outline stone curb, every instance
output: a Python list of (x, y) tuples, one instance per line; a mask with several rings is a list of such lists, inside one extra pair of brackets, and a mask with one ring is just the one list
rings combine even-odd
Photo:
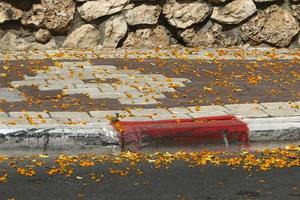
[[(32, 139), (37, 144), (54, 140), (59, 143), (55, 138), (60, 138), (64, 141), (76, 138), (89, 138), (92, 140), (99, 140), (104, 144), (120, 144), (119, 138), (119, 134), (108, 118), (112, 118), (111, 114), (116, 112), (120, 114), (118, 120), (122, 123), (136, 124), (141, 123), (156, 124), (153, 126), (160, 126), (169, 121), (177, 122), (190, 121), (192, 122), (198, 119), (217, 119), (220, 117), (226, 117), (231, 116), (243, 123), (247, 128), (250, 141), (285, 140), (300, 139), (300, 115), (299, 102), (268, 102), (270, 103), (250, 104), (227, 104), (223, 106), (181, 107), (162, 109), (142, 109), (130, 110), (130, 113), (123, 111), (95, 111), (87, 113), (85, 112), (62, 112), (57, 113), (35, 112), (9, 112), (11, 113), (0, 112), (0, 142), (2, 146), (8, 143), (12, 144), (17, 142)], [(230, 120), (222, 124), (223, 129), (232, 125)], [(196, 128), (203, 129), (207, 128), (203, 124), (197, 125), (196, 123)], [(172, 128), (167, 131), (176, 131), (176, 128)], [(44, 121), (41, 123), (35, 123), (38, 121)], [(25, 146), (33, 143), (26, 143)], [(231, 128), (232, 132), (236, 131)], [(189, 128), (185, 124), (185, 128)]]
[[(9, 128), (8, 129), (0, 128), (1, 135), (0, 136), (0, 149), (10, 149), (15, 147), (30, 148), (37, 148), (42, 149), (46, 146), (57, 147), (68, 147), (69, 150), (73, 148), (78, 149), (79, 145), (83, 147), (89, 143), (93, 145), (97, 143), (97, 147), (121, 145), (118, 132), (111, 124), (96, 124), (94, 125), (68, 126), (54, 125), (36, 128), (25, 127)], [(294, 140), (300, 139), (300, 116), (293, 116), (289, 117), (258, 118), (236, 118), (244, 123), (249, 130), (248, 134), (250, 143), (258, 141), (271, 141)], [(160, 122), (167, 121), (165, 120), (161, 120)], [(231, 124), (227, 125), (231, 127)]]
[(37, 60), (50, 59), (54, 60), (75, 59), (73, 60), (82, 59), (116, 58), (139, 59), (145, 59), (149, 58), (156, 59), (156, 58), (163, 59), (183, 59), (196, 60), (200, 59), (207, 60), (266, 60), (283, 59), (281, 60), (290, 59), (300, 59), (300, 49), (286, 49), (264, 48), (234, 48), (206, 49), (184, 48), (178, 49), (176, 48), (167, 50), (163, 49), (158, 50), (146, 49), (109, 49), (105, 48), (103, 49), (63, 49), (39, 51), (0, 51), (0, 60), (10, 61), (11, 60), (29, 60), (27, 59)]

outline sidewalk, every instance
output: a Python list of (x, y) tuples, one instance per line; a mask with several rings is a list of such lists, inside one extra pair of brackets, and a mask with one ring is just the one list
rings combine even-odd
[(242, 123), (247, 127), (250, 141), (267, 140), (300, 139), (300, 66), (298, 61), (300, 53), (296, 50), (291, 51), (263, 49), (249, 51), (237, 50), (174, 51), (145, 51), (138, 54), (133, 51), (128, 52), (114, 50), (108, 51), (73, 51), (29, 52), (1, 53), (0, 58), (0, 133), (3, 139), (1, 143), (7, 143), (11, 137), (26, 137), (51, 138), (55, 136), (59, 137), (63, 140), (70, 137), (91, 137), (100, 138), (109, 143), (119, 143), (118, 132), (111, 122), (117, 118), (122, 122), (143, 122), (152, 123), (158, 121), (162, 124), (172, 121), (181, 122), (187, 119), (193, 121), (211, 119), (222, 117), (229, 117)]

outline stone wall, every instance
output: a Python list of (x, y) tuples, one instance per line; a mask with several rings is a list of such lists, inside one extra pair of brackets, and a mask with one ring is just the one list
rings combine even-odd
[(296, 47), (300, 45), (299, 41), (300, 0), (178, 0), (0, 0), (0, 44), (2, 49), (18, 49), (22, 50), (39, 49), (72, 48), (99, 48), (103, 47), (112, 48), (124, 47), (129, 48), (141, 48), (198, 47), (202, 48), (213, 47), (256, 46), (289, 47)]

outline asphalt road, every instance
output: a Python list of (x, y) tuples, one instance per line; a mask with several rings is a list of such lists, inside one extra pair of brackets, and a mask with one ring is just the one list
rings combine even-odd
[[(20, 200), (74, 200), (72, 199), (105, 200), (141, 200), (177, 200), (226, 199), (230, 200), (235, 199), (260, 199), (267, 200), (300, 199), (300, 168), (291, 168), (275, 169), (265, 172), (249, 171), (239, 168), (235, 168), (225, 166), (217, 167), (209, 165), (201, 167), (191, 168), (181, 161), (177, 161), (167, 169), (157, 169), (150, 164), (142, 164), (138, 167), (144, 174), (139, 176), (135, 171), (124, 178), (119, 175), (109, 173), (110, 164), (97, 165), (93, 167), (76, 167), (74, 175), (67, 177), (60, 175), (50, 176), (42, 171), (37, 171), (37, 175), (32, 177), (27, 177), (17, 174), (15, 168), (8, 168), (9, 175), (7, 183), (0, 183), (0, 199), (5, 200), (9, 199)], [(91, 173), (95, 173), (101, 180), (98, 182), (91, 178)], [(117, 168), (123, 168), (127, 166), (122, 165)], [(3, 164), (0, 169), (4, 168)], [(102, 179), (99, 174), (103, 175)]]

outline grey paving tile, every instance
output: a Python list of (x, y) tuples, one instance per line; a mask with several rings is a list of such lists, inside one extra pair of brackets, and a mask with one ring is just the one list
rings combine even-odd
[(275, 117), (280, 117), (295, 116), (299, 115), (299, 114), (295, 109), (285, 108), (270, 108), (268, 109), (264, 109), (264, 112), (268, 113), (270, 116)]
[(178, 114), (172, 114), (164, 115), (166, 114), (162, 115), (157, 115), (151, 116), (152, 119), (156, 121), (159, 120), (170, 120), (185, 119), (191, 119), (192, 117), (187, 114), (182, 113), (180, 114), (176, 113)]
[(44, 118), (48, 118), (50, 117), (48, 113), (44, 112), (9, 112), (9, 116), (12, 118), (26, 118), (28, 116), (32, 118), (37, 118), (41, 117)]
[(217, 105), (214, 105), (210, 106), (196, 106), (186, 107), (192, 112), (203, 112), (201, 111), (208, 112), (223, 111), (228, 111), (228, 109), (226, 107)]
[(224, 116), (227, 116), (230, 115), (226, 113), (221, 111), (212, 111), (214, 112), (206, 111), (202, 111), (198, 112), (192, 113), (187, 114), (193, 118), (208, 117)]
[(162, 115), (169, 115), (173, 114), (166, 109), (161, 108), (157, 108), (155, 109), (133, 109), (131, 110), (131, 114), (135, 116), (145, 116)]
[(137, 117), (130, 117), (120, 118), (120, 121), (154, 121), (149, 117), (144, 117), (146, 116), (140, 117), (141, 116)]
[(46, 81), (44, 80), (22, 80), (20, 81), (14, 81), (10, 82), (10, 84), (12, 87), (27, 86), (32, 86), (45, 85), (46, 83)]
[[(299, 104), (292, 102), (269, 102), (267, 103), (261, 103), (259, 104), (265, 107), (265, 108), (272, 109), (288, 108), (292, 108), (297, 107), (295, 106)], [(300, 104), (299, 105), (300, 107)]]
[(44, 85), (39, 85), (38, 88), (40, 91), (46, 91), (57, 90), (70, 89), (74, 88), (74, 85), (72, 84), (48, 84)]
[(86, 112), (66, 112), (60, 111), (62, 112), (51, 112), (49, 113), (52, 118), (57, 118), (74, 119), (86, 119), (90, 118), (89, 114)]
[(265, 108), (259, 104), (258, 104), (252, 103), (254, 104), (229, 104), (223, 105), (230, 110), (236, 111), (245, 110), (257, 110)]
[(117, 112), (120, 116), (127, 116), (131, 115), (126, 111), (122, 110), (110, 110), (108, 111), (91, 111), (89, 112), (92, 117), (97, 118), (104, 118), (116, 116)]
[(92, 99), (115, 99), (126, 98), (126, 94), (125, 93), (117, 92), (96, 92), (94, 93), (89, 93), (89, 97)]
[(96, 70), (98, 69), (103, 70), (107, 69), (112, 70), (110, 69), (116, 70), (117, 68), (116, 66), (110, 65), (87, 65), (83, 66), (83, 69), (89, 69), (93, 70), (97, 69)]
[(19, 90), (15, 89), (5, 88), (0, 88), (0, 101), (13, 102), (18, 102), (26, 100), (26, 99)]
[(191, 111), (184, 107), (175, 107), (171, 108), (168, 108), (169, 111), (174, 114), (178, 114), (191, 113)]
[(244, 109), (246, 110), (237, 110), (231, 111), (233, 110), (227, 111), (226, 112), (226, 113), (239, 117), (256, 118), (262, 118), (269, 117), (269, 114), (265, 112), (263, 111), (265, 110), (249, 109), (250, 110)]
[(0, 118), (8, 118), (8, 114), (5, 112), (0, 112)]

